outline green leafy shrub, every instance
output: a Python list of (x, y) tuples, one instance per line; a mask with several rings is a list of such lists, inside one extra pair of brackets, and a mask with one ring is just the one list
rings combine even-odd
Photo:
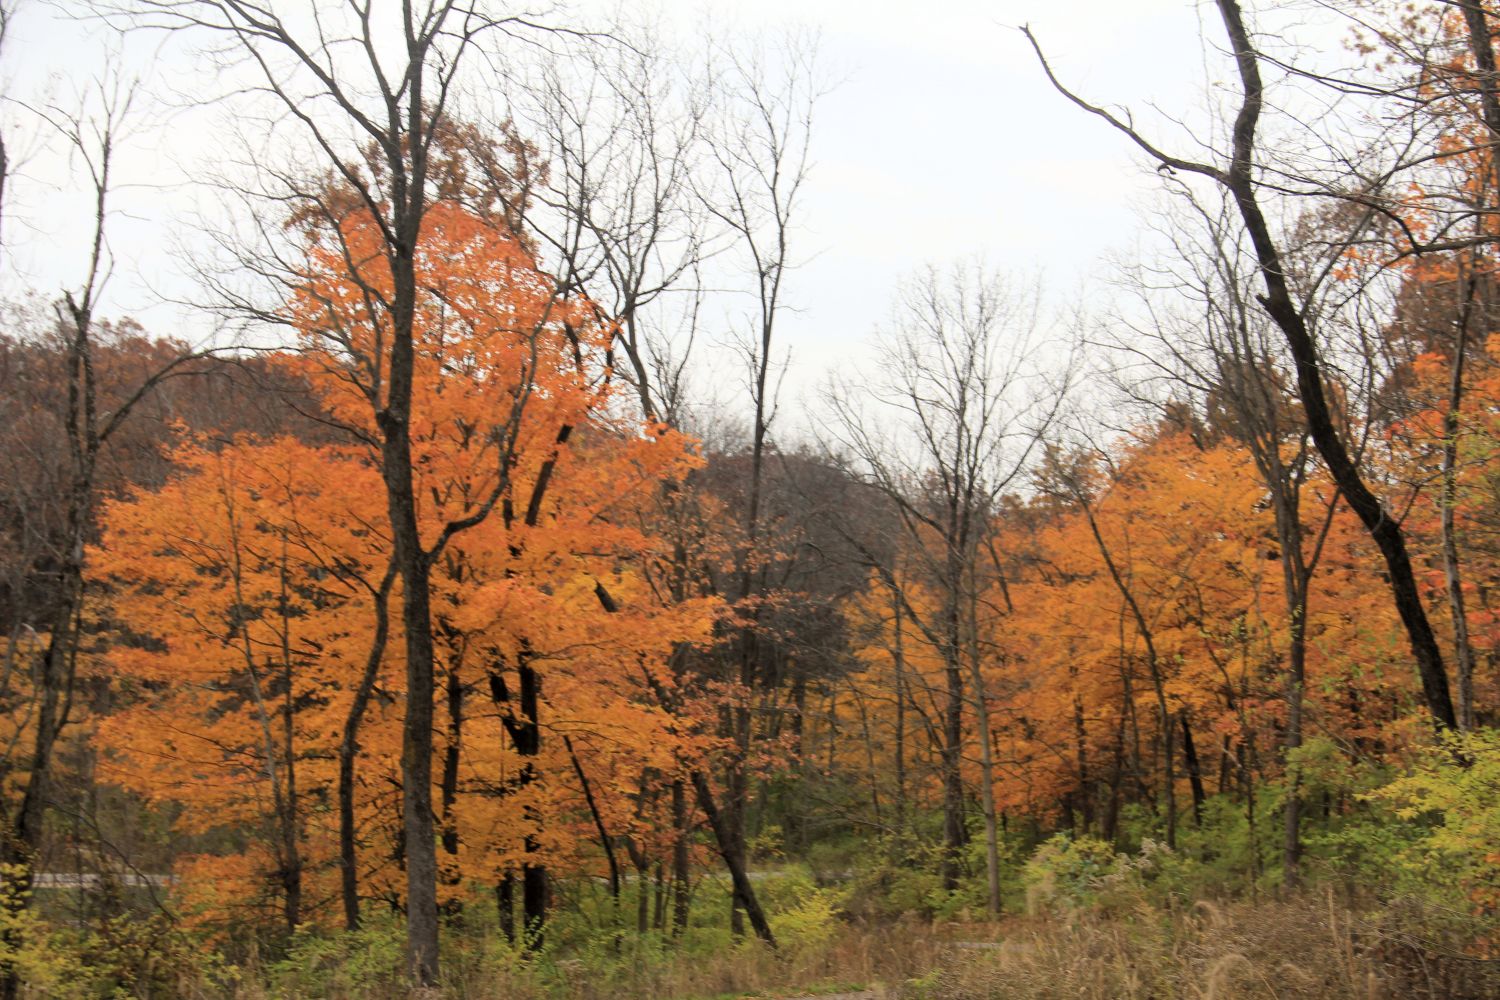
[(1104, 841), (1090, 837), (1073, 838), (1066, 833), (1059, 833), (1041, 844), (1024, 866), (1022, 879), (1026, 892), (1026, 903), (1029, 913), (1053, 907), (1070, 908), (1087, 908), (1096, 902), (1101, 879), (1114, 866), (1115, 854), (1113, 847)]
[(232, 978), (219, 955), (186, 936), (165, 913), (117, 912), (78, 926), (53, 926), (43, 919), (36, 907), (22, 907), (23, 895), (19, 887), (22, 870), (17, 866), (0, 866), (0, 959), (15, 969), (30, 995), (59, 1000), (93, 1000), (97, 998), (135, 998), (143, 1000), (178, 996), (185, 983), (221, 990)]
[(808, 869), (799, 865), (785, 869), (764, 883), (761, 894), (773, 932), (782, 946), (803, 952), (822, 947), (832, 940), (838, 929), (848, 891), (838, 887), (819, 887)]
[(1122, 910), (1142, 903), (1170, 907), (1188, 897), (1201, 878), (1199, 864), (1147, 837), (1136, 854), (1117, 853), (1109, 843), (1090, 837), (1073, 838), (1061, 833), (1041, 844), (1022, 868), (1028, 911), (1084, 909)]
[(887, 918), (908, 914), (931, 918), (943, 904), (945, 896), (939, 871), (940, 856), (938, 847), (926, 847), (909, 836), (885, 836), (852, 861), (845, 908), (851, 915), (864, 918)]
[(374, 911), (367, 916), (358, 931), (327, 932), (305, 927), (299, 928), (288, 946), (285, 957), (269, 966), (267, 978), (279, 996), (290, 998), (313, 998), (395, 987), (403, 980), (405, 929), (399, 917), (389, 912)]

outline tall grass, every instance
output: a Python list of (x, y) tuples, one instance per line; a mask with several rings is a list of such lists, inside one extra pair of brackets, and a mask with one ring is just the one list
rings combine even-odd
[(1220, 903), (1201, 901), (1176, 914), (1144, 906), (1137, 912), (1018, 920), (1005, 926), (994, 948), (961, 950), (895, 992), (903, 1000), (1114, 1000), (1180, 998), (1187, 1000), (1246, 1000), (1250, 998), (1326, 1000), (1492, 1000), (1500, 995), (1500, 962), (1465, 953), (1462, 933), (1445, 931), (1442, 916), (1425, 910), (1368, 910), (1346, 905), (1330, 893), (1275, 901)]
[[(1327, 891), (1280, 900), (1225, 902), (1201, 901), (1173, 912), (1143, 903), (1134, 910), (1013, 917), (994, 924), (932, 924), (915, 920), (843, 925), (813, 947), (789, 947), (776, 954), (757, 944), (704, 935), (674, 945), (655, 938), (608, 940), (526, 961), (493, 940), (456, 941), (444, 968), (449, 978), (437, 996), (449, 1000), (696, 1000), (738, 997), (786, 997), (866, 990), (891, 1000), (1217, 1000), (1402, 1000), (1492, 1000), (1500, 995), (1500, 962), (1475, 954), (1462, 919), (1427, 908), (1378, 906)], [(328, 967), (249, 969), (229, 994), (239, 1000), (326, 998), (330, 1000), (395, 1000), (409, 996), (398, 973), (399, 939), (392, 938), (387, 974), (342, 979), (325, 975), (343, 959), (335, 953), (304, 952), (299, 960)], [(200, 988), (184, 994), (203, 997), (227, 995)]]

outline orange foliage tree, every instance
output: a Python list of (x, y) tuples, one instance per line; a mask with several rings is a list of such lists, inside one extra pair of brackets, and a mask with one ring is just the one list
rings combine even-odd
[[(676, 649), (706, 639), (717, 607), (712, 600), (670, 601), (653, 593), (650, 577), (666, 554), (642, 521), (659, 483), (682, 476), (698, 462), (689, 440), (660, 426), (641, 427), (612, 413), (607, 349), (611, 331), (588, 302), (559, 296), (514, 235), (455, 203), (434, 206), (418, 270), (422, 287), (410, 434), (419, 531), (429, 567), (436, 671), (443, 682), (431, 795), (437, 801), (443, 898), (459, 906), (467, 886), (523, 875), (528, 929), (534, 940), (545, 912), (547, 866), (589, 867), (585, 839), (596, 834), (612, 866), (614, 843), (631, 831), (634, 808), (619, 792), (644, 771), (670, 772), (696, 751), (651, 690)], [(400, 899), (402, 743), (401, 625), (385, 614), (395, 581), (377, 469), (382, 327), (370, 304), (379, 273), (350, 275), (348, 263), (374, 253), (374, 237), (353, 213), (333, 247), (310, 246), (308, 279), (290, 305), (304, 345), (282, 362), (305, 378), (352, 444), (316, 447), (287, 440), (183, 444), (174, 481), (111, 509), (95, 565), (113, 581), (113, 611), (143, 642), (115, 655), (117, 669), (136, 684), (140, 701), (106, 730), (121, 781), (153, 797), (183, 796), (182, 827), (200, 834), (242, 824), (263, 832), (241, 852), (211, 851), (183, 884), (219, 899), (280, 897), (287, 925), (326, 918), (311, 901), (337, 898), (330, 882), (342, 871), (346, 924), (358, 921), (358, 895)], [(323, 804), (336, 784), (351, 805), (337, 832)], [(341, 781), (334, 763), (344, 751), (358, 781)], [(186, 792), (185, 778), (214, 775), (199, 792)], [(469, 705), (476, 689), (493, 704), (481, 713)], [(602, 587), (620, 603), (610, 611), (598, 599)]]

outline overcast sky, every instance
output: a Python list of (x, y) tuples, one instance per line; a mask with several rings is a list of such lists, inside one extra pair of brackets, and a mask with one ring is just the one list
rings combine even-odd
[[(795, 372), (786, 385), (791, 402), (813, 391), (824, 371), (866, 358), (874, 329), (888, 315), (894, 284), (920, 266), (978, 254), (996, 268), (1042, 275), (1054, 303), (1107, 296), (1107, 253), (1129, 254), (1158, 183), (1123, 140), (1051, 92), (1016, 26), (1028, 22), (1046, 46), (1058, 71), (1082, 92), (1151, 115), (1150, 106), (1199, 123), (1216, 63), (1200, 43), (1200, 27), (1216, 38), (1215, 12), (1189, 0), (747, 0), (720, 0), (717, 18), (748, 30), (800, 23), (821, 33), (820, 61), (835, 85), (817, 108), (811, 172), (794, 247), (803, 264), (792, 278), (783, 342), (792, 348)], [(174, 185), (212, 147), (188, 125), (143, 121), (124, 166), (113, 241), (119, 264), (109, 300), (110, 312), (137, 314), (155, 327), (191, 322), (152, 301), (183, 286), (163, 251), (184, 231), (184, 199)], [(7, 250), (0, 290), (13, 295), (20, 286), (54, 291), (81, 267), (87, 214), (67, 162), (36, 144), (18, 180), (4, 235)], [(0, 78), (7, 95), (64, 102), (98, 72), (107, 39), (99, 27), (71, 21), (40, 0), (26, 0)], [(149, 68), (158, 43), (141, 37), (128, 44), (130, 64)], [(702, 5), (665, 0), (668, 18), (698, 18)], [(182, 71), (180, 49), (160, 56), (169, 69)]]

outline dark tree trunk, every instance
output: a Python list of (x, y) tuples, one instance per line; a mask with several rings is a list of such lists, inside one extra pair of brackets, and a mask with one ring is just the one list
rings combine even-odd
[[(541, 824), (541, 816), (531, 812), (527, 817), (529, 830), (524, 839), (524, 849), (529, 859), (523, 864), (523, 911), (526, 945), (529, 950), (538, 950), (542, 945), (550, 892), (547, 868), (537, 857), (541, 849), (537, 831)], [(529, 657), (523, 656), (519, 669), (521, 717), (518, 728), (523, 738), (517, 742), (517, 754), (523, 758), (521, 766), (525, 776), (524, 783), (529, 784), (540, 778), (535, 764), (541, 750), (541, 733), (539, 721), (539, 708), (542, 682), (539, 673), (529, 665)]]
[(1093, 812), (1087, 749), (1087, 734), (1082, 699), (1075, 695), (1074, 704), (1074, 722), (1076, 746), (1076, 764), (1078, 771), (1079, 802), (1084, 832), (1088, 834), (1093, 828)]
[(687, 928), (690, 914), (690, 878), (688, 845), (689, 821), (687, 802), (683, 780), (679, 779), (674, 780), (672, 787), (672, 802), (675, 837), (673, 848), (673, 870), (674, 896), (672, 933), (674, 937), (681, 935)]
[[(958, 887), (962, 872), (962, 856), (966, 838), (964, 819), (964, 800), (961, 769), (962, 749), (962, 711), (964, 689), (961, 665), (959, 661), (960, 637), (957, 594), (949, 597), (953, 605), (948, 615), (945, 656), (946, 703), (944, 707), (943, 745), (941, 751), (943, 786), (944, 851), (942, 861), (942, 882), (945, 890), (952, 891)], [(957, 579), (957, 571), (953, 570), (953, 578)]]
[(515, 945), (517, 939), (516, 932), (514, 898), (514, 875), (507, 870), (500, 878), (495, 888), (499, 925), (509, 945)]
[[(416, 206), (405, 211), (392, 261), (393, 297), (388, 399), (377, 416), (382, 435), (382, 468), (396, 565), (402, 579), (402, 613), (406, 658), (406, 710), (403, 723), (402, 752), (403, 824), (407, 882), (406, 908), (409, 973), (414, 984), (434, 986), (438, 975), (437, 873), (435, 823), (432, 806), (432, 769), (435, 684), (434, 655), (430, 602), (430, 560), (421, 543), (417, 522), (410, 431), (414, 370), (415, 252), (420, 222), (420, 194)], [(410, 137), (414, 147), (421, 139), (420, 133)]]
[(904, 832), (907, 818), (907, 786), (905, 744), (906, 740), (904, 659), (904, 645), (901, 601), (893, 595), (893, 645), (892, 649), (894, 676), (895, 720), (894, 745), (894, 756), (896, 788), (896, 825), (898, 832)]
[(1193, 804), (1194, 825), (1198, 827), (1202, 826), (1202, 808), (1206, 797), (1199, 759), (1186, 711), (1181, 711), (1178, 715), (1183, 739), (1183, 757), (1190, 781)]
[(358, 734), (370, 701), (389, 635), (388, 603), (390, 591), (395, 579), (395, 566), (391, 563), (378, 590), (373, 591), (375, 628), (363, 673), (350, 705), (339, 748), (338, 798), (339, 802), (339, 842), (341, 877), (341, 891), (346, 929), (352, 931), (359, 928), (360, 910), (355, 829), (355, 764), (359, 749)]
[[(457, 862), (460, 842), (456, 811), (463, 732), (463, 713), (464, 689), (459, 672), (458, 656), (448, 667), (445, 688), (445, 698), (448, 721), (440, 780), (441, 828), (441, 849), (452, 867), (444, 881), (449, 887), (457, 887), (461, 880), (461, 873)], [(460, 913), (462, 904), (455, 895), (444, 907), (450, 918)]]
[(563, 740), (582, 791), (607, 861), (611, 897), (617, 908), (621, 889), (620, 869), (615, 850), (613, 840), (608, 833), (590, 782), (569, 736), (564, 735)]
[[(523, 790), (541, 777), (535, 764), (541, 748), (539, 714), (542, 678), (530, 665), (531, 653), (523, 648), (518, 665), (519, 687), (519, 706), (512, 702), (501, 664), (496, 664), (489, 673), (489, 686), (492, 700), (500, 714), (502, 724), (516, 750), (520, 762), (512, 786)], [(523, 849), (527, 857), (521, 869), (523, 919), (521, 940), (525, 949), (532, 951), (540, 947), (549, 899), (548, 875), (545, 865), (533, 857), (542, 851), (537, 833), (542, 819), (528, 808), (525, 818), (527, 830), (523, 837)]]
[(1264, 99), (1258, 59), (1236, 0), (1217, 0), (1232, 45), (1243, 88), (1243, 100), (1233, 128), (1233, 152), (1229, 169), (1216, 174), (1234, 199), (1253, 246), (1266, 290), (1260, 302), (1282, 332), (1295, 362), (1298, 389), (1309, 431), (1332, 478), (1380, 551), (1386, 565), (1393, 599), (1408, 635), (1429, 712), (1441, 727), (1455, 728), (1456, 718), (1441, 652), (1424, 607), (1407, 548), (1404, 530), (1384, 504), (1370, 491), (1338, 433), (1323, 385), (1323, 362), (1303, 312), (1294, 303), (1282, 257), (1258, 201), (1253, 173), (1256, 130)]
[(734, 895), (738, 906), (744, 911), (756, 935), (774, 948), (775, 939), (765, 915), (758, 902), (743, 862), (733, 849), (732, 835), (717, 807), (707, 777), (700, 771), (694, 771), (692, 777), (699, 805), (715, 835), (718, 850), (730, 872)]

